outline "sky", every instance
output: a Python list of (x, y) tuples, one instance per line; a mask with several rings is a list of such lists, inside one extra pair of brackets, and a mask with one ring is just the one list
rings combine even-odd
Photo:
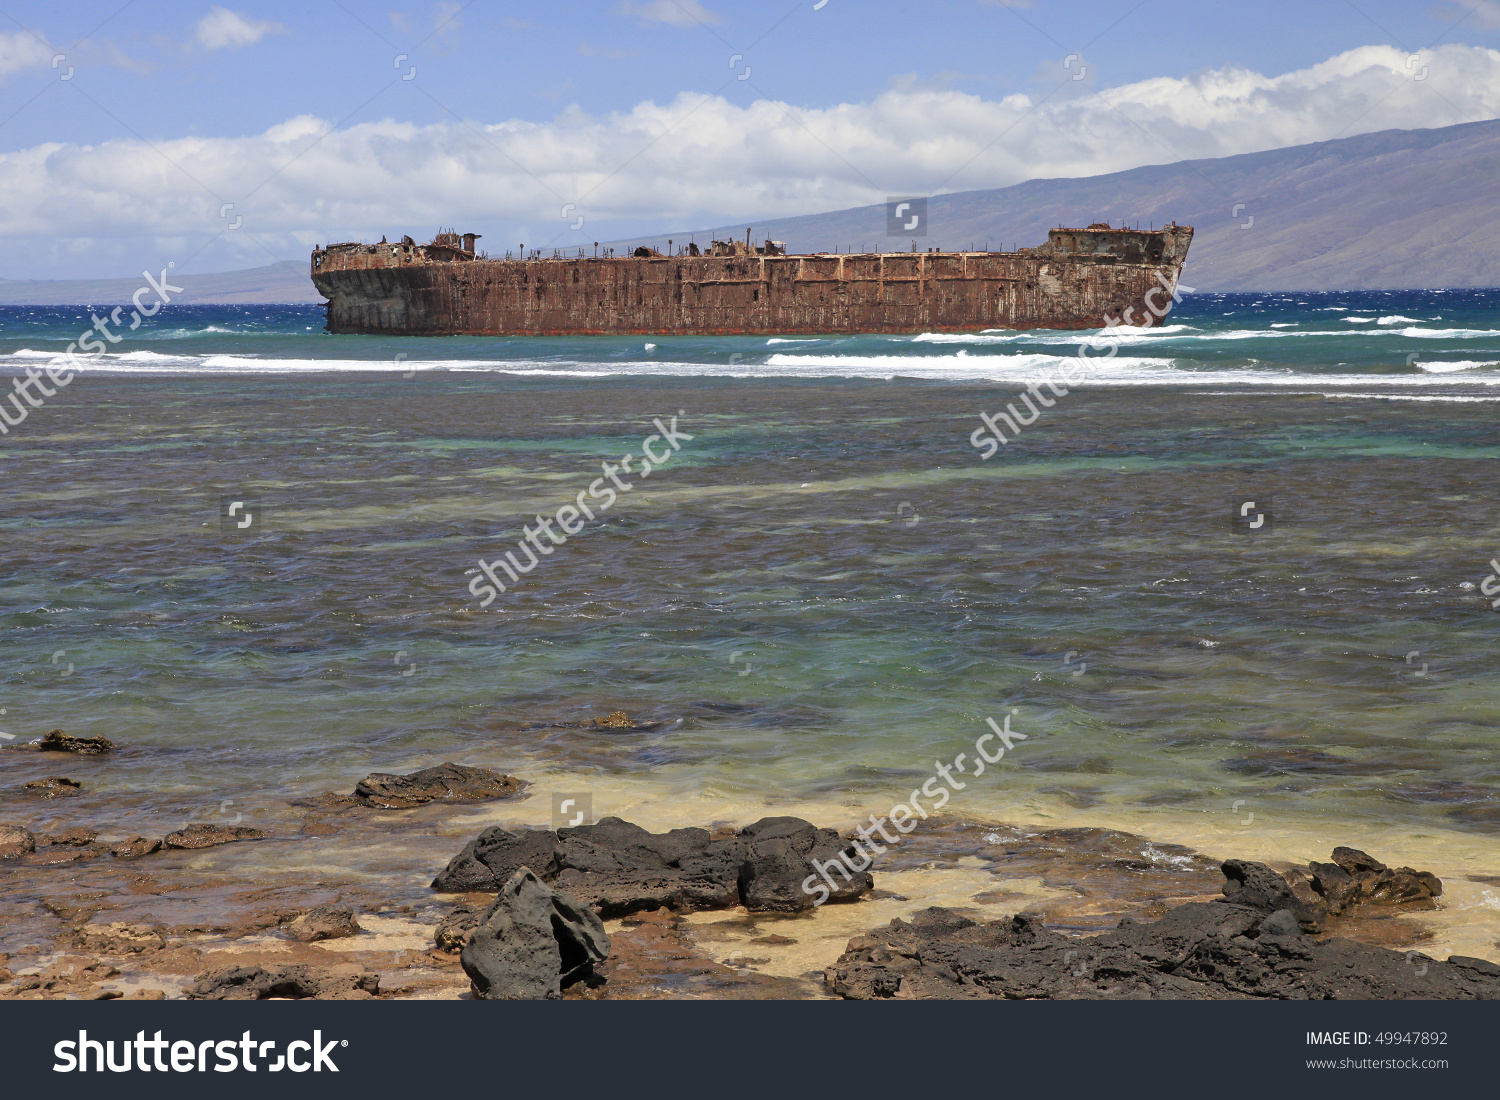
[(578, 0), (438, 2), (80, 0), (0, 3), (0, 279), (122, 277), (172, 262), (177, 272), (230, 270), (307, 257), (314, 244), (409, 234), (424, 242), (441, 227), (483, 233), (482, 249), (583, 247), (621, 237), (795, 215), (927, 195), (1277, 148), (1386, 129), (1431, 127), (1500, 117), (1500, 0), (1266, 0), (1253, 6), (1196, 0)]

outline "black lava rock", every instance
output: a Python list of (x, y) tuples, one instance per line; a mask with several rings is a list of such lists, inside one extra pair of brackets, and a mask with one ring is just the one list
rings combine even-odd
[[(809, 876), (830, 884), (828, 901), (851, 901), (874, 888), (869, 872), (832, 870), (822, 879), (812, 863), (836, 861), (851, 845), (835, 832), (792, 817), (765, 818), (731, 835), (715, 834), (701, 828), (680, 828), (659, 835), (613, 816), (594, 824), (552, 831), (487, 829), (455, 856), (433, 882), (433, 889), (445, 892), (495, 891), (522, 867), (610, 918), (663, 907), (678, 910), (720, 909), (741, 905), (756, 911), (795, 911), (813, 908), (818, 896), (802, 888)], [(853, 867), (868, 862), (850, 855)]]
[(557, 868), (554, 852), (559, 834), (550, 830), (520, 830), (513, 833), (498, 827), (486, 829), (455, 856), (431, 884), (434, 890), (451, 893), (498, 891), (521, 867), (527, 867), (543, 879), (552, 878)]
[(1178, 905), (1156, 922), (1123, 921), (1116, 930), (1092, 937), (1071, 937), (1052, 932), (1027, 915), (981, 924), (949, 910), (931, 908), (880, 931), (854, 938), (825, 978), (834, 992), (846, 998), (1229, 999), (1500, 999), (1500, 966), (1456, 955), (1444, 962), (1339, 938), (1318, 941), (1305, 934), (1358, 902), (1428, 902), (1443, 889), (1434, 875), (1405, 868), (1392, 870), (1362, 852), (1339, 847), (1331, 864), (1312, 863), (1310, 873), (1280, 874), (1254, 861), (1228, 860), (1221, 866), (1226, 878), (1221, 900)]
[(609, 956), (610, 941), (599, 918), (577, 900), (547, 887), (530, 871), (522, 867), (505, 883), (494, 902), (480, 917), (459, 957), (471, 980), (474, 996), (482, 1000), (559, 999), (562, 989), (593, 975), (595, 966)]

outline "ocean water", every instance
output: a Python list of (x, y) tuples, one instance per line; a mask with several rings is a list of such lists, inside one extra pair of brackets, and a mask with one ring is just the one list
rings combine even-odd
[[(550, 825), (554, 794), (586, 795), (593, 810), (664, 828), (790, 812), (842, 827), (891, 807), (1005, 717), (1026, 739), (952, 795), (946, 810), (973, 827), (1104, 825), (1224, 857), (1319, 860), (1341, 842), (1441, 874), (1449, 884), (1437, 945), (1500, 958), (1500, 618), (1483, 589), (1500, 569), (1500, 291), (1190, 296), (1160, 329), (1123, 334), (1118, 355), (986, 461), (969, 434), (1078, 349), (1078, 332), (806, 338), (390, 339), (327, 335), (313, 307), (168, 307), (0, 437), (5, 565), (0, 580), (0, 789), (51, 773), (83, 780), (87, 793), (45, 804), (0, 792), (0, 819), (32, 825), (89, 824), (114, 837), (234, 819), (288, 839), (195, 856), (201, 870), (361, 880), (413, 897), (460, 842), (487, 822)], [(503, 769), (533, 784), (526, 801), (383, 817), (329, 839), (302, 837), (299, 800), (378, 771), (407, 771), (448, 760)], [(537, 514), (554, 514), (672, 417), (691, 440), (619, 498), (487, 607), (468, 591), (476, 563), (512, 549)], [(40, 366), (91, 323), (89, 309), (0, 309), (0, 371)], [(52, 728), (115, 739), (118, 755), (58, 762), (15, 749)], [(913, 905), (962, 901), (973, 873), (956, 864), (900, 880)], [(660, 725), (642, 732), (561, 726), (618, 709)], [(220, 520), (224, 499), (250, 501), (251, 528)], [(1231, 520), (1247, 502), (1271, 520), (1247, 532)]]

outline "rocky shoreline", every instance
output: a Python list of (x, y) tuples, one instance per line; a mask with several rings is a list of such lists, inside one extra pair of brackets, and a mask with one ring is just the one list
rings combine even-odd
[(1184, 903), (1152, 923), (1125, 919), (1115, 931), (1088, 937), (1061, 936), (1024, 913), (1005, 921), (978, 923), (951, 909), (930, 908), (855, 940), (826, 974), (832, 991), (848, 999), (1500, 999), (1500, 966), (1485, 960), (1454, 955), (1442, 962), (1416, 951), (1400, 952), (1339, 937), (1314, 938), (1326, 920), (1361, 904), (1424, 904), (1442, 893), (1441, 883), (1429, 873), (1390, 868), (1357, 849), (1339, 847), (1331, 864), (1313, 863), (1311, 877), (1299, 871), (1279, 874), (1261, 863), (1226, 860), (1223, 896), (1215, 901)]
[[(1149, 923), (1126, 918), (1114, 932), (1075, 938), (1048, 929), (1032, 914), (981, 924), (952, 909), (930, 908), (854, 940), (824, 975), (830, 991), (842, 998), (1249, 999), (1500, 999), (1500, 965), (1456, 955), (1446, 961), (1335, 937), (1313, 939), (1330, 921), (1362, 906), (1430, 908), (1444, 888), (1435, 875), (1405, 867), (1393, 869), (1362, 851), (1338, 846), (1331, 860), (1279, 873), (1256, 861), (1225, 860), (1222, 897), (1215, 902), (1187, 902)], [(690, 829), (657, 835), (618, 819), (556, 832), (487, 830), (457, 855), (433, 883), (435, 889), (471, 889), (502, 882), (494, 900), (483, 911), (461, 906), (439, 926), (439, 949), (458, 950), (477, 999), (557, 998), (573, 984), (603, 985), (608, 979), (597, 970), (611, 952), (600, 915), (691, 909), (806, 910), (815, 907), (810, 887), (851, 842), (798, 818), (766, 818), (727, 837)], [(874, 879), (866, 872), (830, 900), (850, 902), (874, 890)]]
[[(446, 806), (525, 797), (526, 784), (513, 776), (448, 762), (407, 775), (371, 774), (346, 795), (328, 794), (295, 803), (309, 812), (297, 839), (226, 823), (192, 823), (161, 836), (103, 840), (95, 828), (0, 825), (0, 897), (11, 955), (0, 955), (0, 998), (378, 999), (407, 998), (1082, 998), (1500, 998), (1500, 967), (1479, 958), (1434, 959), (1415, 949), (1427, 933), (1409, 916), (1438, 908), (1444, 885), (1431, 873), (1387, 865), (1355, 848), (1335, 848), (1330, 861), (1275, 868), (1250, 860), (1211, 861), (1190, 850), (1100, 829), (1029, 830), (936, 817), (899, 848), (876, 855), (867, 832), (847, 836), (793, 816), (652, 832), (615, 817), (566, 829), (485, 827), (438, 868), (427, 893), (398, 901), (373, 881), (262, 882), (248, 857), (235, 873), (196, 871), (191, 860), (206, 849), (322, 838), (364, 828), (419, 830)], [(921, 896), (923, 877), (958, 860), (988, 866), (996, 887), (971, 895), (977, 906), (919, 907), (881, 880)], [(69, 739), (59, 731), (49, 749), (97, 757), (116, 750), (103, 739)], [(24, 785), (32, 798), (65, 798), (81, 785), (61, 775)], [(630, 728), (625, 715), (610, 715), (599, 728)]]

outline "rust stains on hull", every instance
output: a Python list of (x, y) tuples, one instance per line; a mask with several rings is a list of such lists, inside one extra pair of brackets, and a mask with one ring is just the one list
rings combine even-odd
[(489, 260), (456, 245), (455, 235), (445, 233), (431, 244), (332, 245), (312, 253), (312, 281), (326, 298), (329, 332), (392, 335), (721, 335), (960, 332), (997, 328), (1085, 329), (1102, 327), (1110, 318), (1144, 326), (1155, 322), (1151, 305), (1169, 304), (1194, 231), (1173, 225), (1146, 232), (1095, 227), (1052, 230), (1046, 245), (1014, 252), (949, 252), (785, 255), (774, 241), (757, 250), (735, 241), (711, 253), (592, 258), (566, 257)]

